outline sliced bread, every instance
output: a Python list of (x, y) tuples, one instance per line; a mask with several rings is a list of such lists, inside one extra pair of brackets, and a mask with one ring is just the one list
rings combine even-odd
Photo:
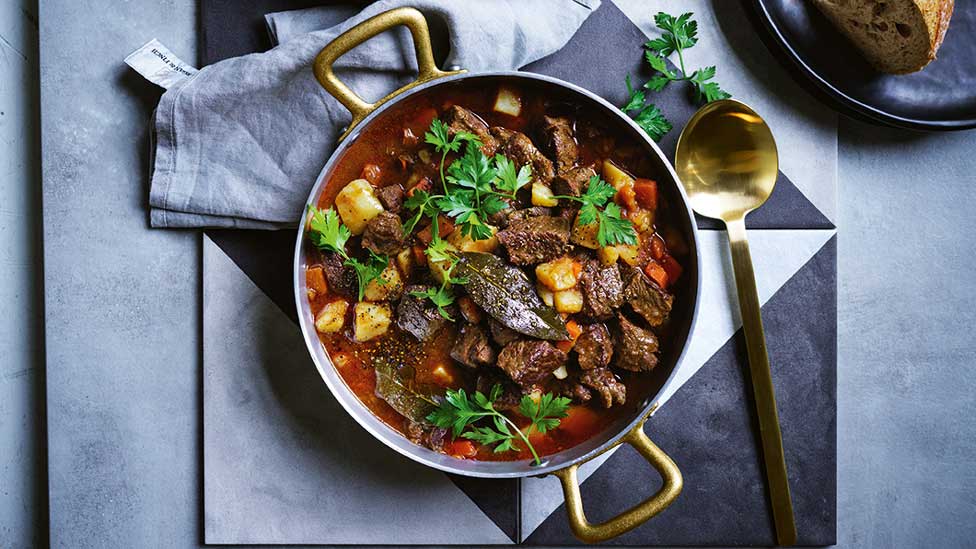
[(819, 10), (827, 16), (837, 28), (841, 30), (876, 68), (883, 72), (898, 74), (916, 72), (936, 58), (936, 53), (944, 38), (954, 6), (954, 0), (812, 0)]

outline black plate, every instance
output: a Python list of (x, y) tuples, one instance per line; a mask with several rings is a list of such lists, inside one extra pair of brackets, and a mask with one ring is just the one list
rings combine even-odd
[(816, 95), (841, 112), (867, 121), (912, 129), (943, 131), (976, 128), (976, 6), (965, 0), (957, 1), (948, 32), (935, 60), (920, 72), (908, 75), (887, 75), (874, 70), (809, 2), (793, 0), (752, 0), (754, 14), (764, 31), (763, 38), (770, 50)]

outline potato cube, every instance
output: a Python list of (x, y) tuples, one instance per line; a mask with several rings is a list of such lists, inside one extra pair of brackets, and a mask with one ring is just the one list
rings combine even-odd
[(602, 264), (608, 266), (615, 264), (619, 257), (619, 250), (614, 246), (605, 246), (607, 247), (602, 247), (598, 250), (597, 254)]
[(340, 190), (335, 199), (335, 205), (342, 221), (354, 235), (362, 234), (368, 222), (384, 210), (383, 206), (375, 195), (372, 185), (366, 179), (355, 179)]
[(619, 192), (623, 187), (628, 186), (632, 187), (635, 181), (633, 177), (628, 174), (609, 160), (604, 160), (602, 167), (602, 175), (605, 180)]
[(541, 284), (536, 285), (537, 292), (542, 301), (547, 305), (551, 307), (554, 303), (554, 295), (553, 291), (546, 287)]
[(584, 225), (579, 222), (578, 214), (574, 223), (571, 235), (571, 241), (575, 244), (592, 249), (598, 249), (600, 246), (598, 242), (597, 237), (599, 226), (597, 222), (590, 223)]
[[(427, 264), (430, 271), (435, 280), (440, 283), (444, 283), (447, 276), (447, 270), (451, 266), (449, 261), (433, 261), (428, 255), (427, 260)], [(457, 248), (449, 242), (445, 242), (445, 249), (452, 251), (457, 251)]]
[(576, 313), (582, 311), (583, 301), (583, 297), (581, 292), (577, 289), (571, 289), (554, 292), (554, 306), (557, 311), (561, 313)]
[(507, 87), (500, 87), (497, 94), (493, 109), (495, 111), (515, 117), (519, 116), (521, 112), (522, 101), (515, 91)]
[(404, 277), (409, 277), (414, 267), (414, 254), (412, 248), (406, 248), (397, 254), (396, 261), (398, 267)]
[(391, 323), (393, 314), (390, 304), (383, 303), (357, 302), (354, 308), (354, 337), (356, 341), (361, 342), (367, 341), (380, 336), (386, 333)]
[(654, 217), (654, 212), (647, 210), (640, 209), (633, 212), (629, 218), (636, 232), (647, 232), (653, 229)]
[[(382, 301), (398, 299), (402, 295), (404, 284), (400, 272), (391, 262), (381, 274), (379, 278), (370, 281), (366, 286), (364, 293), (364, 299), (367, 301)], [(384, 281), (382, 284), (380, 280)]]
[(348, 307), (348, 303), (343, 300), (338, 300), (326, 304), (319, 312), (315, 319), (315, 326), (317, 331), (321, 333), (335, 333), (343, 329), (345, 317)]
[(565, 363), (552, 372), (555, 377), (560, 380), (568, 378), (568, 372)]
[(577, 278), (575, 270), (574, 261), (567, 257), (562, 257), (552, 261), (540, 264), (536, 267), (535, 272), (538, 282), (553, 291), (566, 290), (573, 287), (577, 284)]
[(636, 266), (638, 261), (639, 249), (637, 244), (630, 245), (626, 244), (619, 244), (615, 246), (619, 255), (619, 258), (630, 266)]
[(543, 184), (536, 182), (531, 185), (531, 202), (533, 206), (554, 207), (558, 205), (558, 199), (554, 198), (554, 193), (550, 188)]
[(471, 235), (462, 235), (462, 230), (455, 230), (450, 233), (446, 240), (457, 249), (464, 252), (473, 252), (492, 253), (496, 251), (499, 245), (499, 241), (495, 235), (497, 232), (497, 227), (489, 226), (492, 232), (492, 236), (486, 239), (478, 240), (474, 240)]

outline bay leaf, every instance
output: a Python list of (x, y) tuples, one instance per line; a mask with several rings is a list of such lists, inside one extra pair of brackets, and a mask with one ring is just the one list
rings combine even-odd
[(375, 394), (386, 402), (400, 414), (415, 422), (426, 422), (426, 417), (439, 405), (432, 396), (424, 394), (416, 390), (411, 380), (405, 378), (394, 362), (378, 355), (373, 361), (376, 379)]
[(458, 275), (470, 279), (464, 287), (473, 301), (499, 322), (511, 329), (523, 334), (540, 339), (553, 340), (566, 340), (569, 336), (564, 322), (555, 310), (541, 301), (532, 282), (524, 272), (493, 254), (474, 252), (463, 252), (459, 254)]

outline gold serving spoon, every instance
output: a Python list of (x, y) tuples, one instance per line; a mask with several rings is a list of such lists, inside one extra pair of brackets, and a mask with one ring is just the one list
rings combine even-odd
[(778, 175), (778, 156), (775, 141), (765, 121), (747, 105), (734, 100), (720, 100), (706, 105), (691, 118), (678, 140), (675, 165), (679, 177), (690, 199), (693, 209), (701, 215), (722, 220), (727, 229), (739, 302), (747, 348), (766, 471), (778, 544), (794, 545), (797, 537), (779, 422), (752, 262), (746, 234), (745, 219), (747, 214), (761, 206), (772, 193)]

